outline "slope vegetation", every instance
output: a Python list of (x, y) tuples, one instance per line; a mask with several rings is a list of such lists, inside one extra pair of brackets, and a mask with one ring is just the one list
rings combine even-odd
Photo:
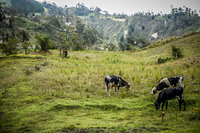
[[(184, 37), (178, 40), (172, 41), (161, 46), (132, 53), (128, 52), (85, 51), (75, 52), (69, 52), (70, 58), (66, 59), (62, 59), (59, 55), (59, 51), (54, 50), (47, 53), (33, 53), (29, 55), (20, 54), (13, 56), (0, 56), (0, 63), (0, 131), (5, 132), (89, 132), (139, 132), (143, 131), (152, 132), (199, 132), (200, 118), (200, 48), (200, 34), (193, 35)], [(169, 101), (168, 110), (156, 111), (153, 103), (157, 100), (157, 95), (151, 96), (151, 88), (156, 85), (161, 78), (175, 76), (181, 74), (184, 78), (185, 89), (184, 96), (186, 103), (186, 111), (179, 111), (178, 100)], [(111, 74), (120, 76), (131, 84), (132, 90), (128, 91), (122, 87), (119, 92), (115, 95), (112, 89), (110, 98), (106, 92), (104, 82), (104, 77)], [(178, 60), (172, 60), (163, 64), (158, 64), (157, 60), (162, 57), (171, 56), (171, 46), (172, 44), (182, 48), (184, 57)], [(162, 112), (165, 112), (164, 121), (162, 124), (161, 118)], [(35, 66), (41, 68), (36, 70)]]

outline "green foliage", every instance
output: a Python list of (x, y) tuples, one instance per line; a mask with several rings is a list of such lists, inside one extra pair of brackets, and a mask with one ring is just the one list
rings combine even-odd
[(158, 60), (158, 64), (164, 63), (172, 59), (173, 58), (167, 57), (163, 58), (159, 58)]
[(20, 14), (25, 14), (26, 17), (29, 13), (34, 12), (43, 12), (44, 10), (43, 6), (37, 1), (31, 0), (11, 0), (12, 6), (12, 8), (11, 8), (14, 14), (18, 14), (22, 13)]
[(22, 42), (27, 41), (29, 41), (30, 36), (28, 32), (24, 30), (19, 30), (17, 33), (17, 35), (18, 39)]
[(127, 43), (131, 44), (129, 45), (134, 45), (134, 40), (132, 38), (128, 36), (127, 39)]
[(8, 41), (4, 43), (0, 44), (0, 48), (3, 50), (1, 51), (7, 55), (11, 55), (16, 54), (18, 50), (18, 46), (17, 45), (18, 41), (15, 39), (8, 39)]
[(41, 51), (47, 52), (51, 47), (51, 41), (49, 36), (41, 37), (43, 36), (38, 35), (34, 37), (37, 39), (37, 43), (40, 45)]
[(87, 44), (88, 45), (94, 45), (95, 43), (98, 39), (98, 32), (93, 28), (91, 28), (84, 24), (79, 20), (77, 21), (76, 22), (76, 32), (79, 34), (79, 38), (80, 36)]
[(174, 60), (178, 59), (183, 57), (182, 51), (184, 51), (175, 45), (171, 45), (172, 55)]
[(58, 19), (54, 17), (53, 17), (51, 18), (50, 19), (49, 24), (57, 27), (57, 28), (61, 28), (61, 25)]
[(25, 49), (25, 54), (27, 55), (28, 54), (28, 50), (31, 45), (31, 42), (28, 42), (26, 41), (22, 43), (22, 48)]
[[(170, 14), (166, 14), (161, 16), (161, 14), (155, 14), (151, 12), (146, 13), (142, 12), (137, 13), (131, 16), (128, 16), (126, 20), (121, 22), (118, 21), (114, 19), (115, 15), (108, 17), (102, 16), (100, 20), (96, 19), (87, 19), (87, 23), (91, 24), (90, 25), (90, 26), (94, 26), (99, 32), (103, 29), (105, 36), (109, 34), (110, 37), (108, 41), (111, 42), (116, 45), (117, 45), (120, 39), (121, 42), (121, 35), (124, 35), (124, 31), (127, 31), (128, 33), (127, 35), (131, 37), (131, 38), (135, 40), (138, 38), (145, 38), (147, 42), (148, 41), (155, 42), (158, 40), (165, 38), (169, 38), (173, 36), (181, 36), (188, 32), (189, 31), (196, 31), (199, 27), (200, 22), (200, 18), (197, 14), (197, 12), (191, 10), (191, 8), (183, 7), (185, 8), (181, 11), (176, 10), (174, 13)], [(152, 33), (158, 33), (158, 37), (157, 38), (153, 38), (153, 36), (150, 40)], [(140, 45), (138, 46), (143, 48), (149, 45), (151, 43), (142, 43), (140, 44), (145, 44), (144, 46)], [(177, 7), (173, 10), (178, 9)]]
[(108, 46), (107, 46), (109, 51), (114, 51), (115, 47), (115, 45), (111, 43), (109, 43)]
[(80, 37), (75, 34), (74, 35), (72, 38), (72, 50), (74, 51), (83, 50), (85, 45), (84, 39), (83, 41)]
[(120, 51), (124, 51), (125, 49), (124, 48), (124, 44), (120, 41), (118, 45), (119, 45), (119, 49)]
[(64, 15), (65, 13), (64, 9), (62, 7), (58, 7), (55, 3), (50, 4), (49, 2), (45, 1), (41, 3), (43, 4), (42, 5), (46, 8), (48, 9), (48, 14), (54, 15), (55, 14)]

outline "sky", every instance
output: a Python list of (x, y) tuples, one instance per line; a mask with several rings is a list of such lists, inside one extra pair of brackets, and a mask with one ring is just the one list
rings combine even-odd
[[(52, 2), (56, 3), (57, 6), (62, 6), (66, 5), (69, 7), (74, 7), (79, 3), (84, 3), (85, 6), (89, 8), (93, 6), (94, 7), (98, 7), (103, 11), (108, 11), (109, 14), (117, 13), (123, 13), (129, 15), (136, 14), (134, 13), (141, 12), (149, 12), (147, 11), (153, 12), (156, 14), (161, 12), (164, 14), (169, 14), (171, 11), (171, 6), (172, 4), (174, 8), (177, 8), (185, 6), (194, 10), (196, 9), (197, 13), (200, 14), (200, 0), (46, 0), (47, 2), (54, 3)], [(36, 0), (42, 2), (45, 0)]]

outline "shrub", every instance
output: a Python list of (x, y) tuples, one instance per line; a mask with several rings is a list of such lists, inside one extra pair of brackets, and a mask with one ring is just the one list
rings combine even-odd
[(8, 39), (8, 41), (4, 43), (3, 42), (0, 46), (0, 48), (3, 50), (1, 51), (7, 55), (11, 55), (16, 54), (18, 50), (17, 45), (18, 41), (15, 39)]
[(174, 45), (171, 46), (172, 50), (172, 55), (174, 60), (178, 59), (183, 57), (182, 51), (183, 50)]
[(164, 63), (172, 59), (171, 57), (166, 57), (164, 58), (159, 58), (158, 60), (158, 64)]

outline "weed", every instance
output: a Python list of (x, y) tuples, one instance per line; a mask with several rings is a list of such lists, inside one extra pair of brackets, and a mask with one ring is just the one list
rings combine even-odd
[(124, 74), (124, 70), (120, 70), (119, 72), (119, 76), (123, 76)]
[(33, 71), (32, 72), (30, 68), (26, 67), (25, 72), (26, 75), (30, 75), (34, 72)]

